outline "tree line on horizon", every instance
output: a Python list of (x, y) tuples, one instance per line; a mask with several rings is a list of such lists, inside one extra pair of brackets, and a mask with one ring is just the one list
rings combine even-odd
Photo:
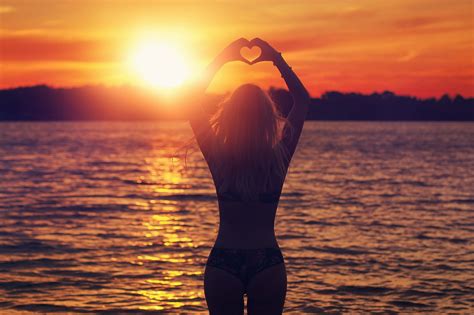
[[(150, 91), (130, 86), (114, 87), (90, 86), (71, 88), (54, 88), (44, 85), (0, 90), (0, 121), (103, 120), (139, 120), (184, 119), (172, 114), (172, 110), (164, 104), (170, 101)], [(422, 99), (411, 96), (405, 96), (397, 95), (390, 91), (368, 94), (329, 91), (316, 98), (312, 98), (307, 120), (346, 120), (419, 121), (474, 121), (474, 98), (465, 98), (459, 94), (453, 97), (446, 94), (439, 98)], [(285, 117), (291, 108), (292, 102), (291, 94), (285, 89), (271, 87), (267, 92), (278, 106)], [(216, 108), (218, 104), (227, 95), (207, 94), (203, 105), (211, 112)]]

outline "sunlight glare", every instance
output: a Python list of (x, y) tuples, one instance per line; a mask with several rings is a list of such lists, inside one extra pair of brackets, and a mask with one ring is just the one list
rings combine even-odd
[(180, 49), (175, 45), (170, 42), (163, 42), (148, 40), (138, 45), (131, 58), (131, 65), (134, 71), (138, 76), (140, 80), (146, 84), (156, 88), (172, 88), (181, 85), (190, 76), (190, 72), (187, 60)]

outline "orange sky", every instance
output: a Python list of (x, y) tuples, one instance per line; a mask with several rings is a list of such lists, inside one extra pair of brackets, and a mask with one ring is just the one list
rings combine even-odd
[[(351, 91), (367, 93), (386, 90), (422, 97), (439, 96), (444, 93), (474, 96), (474, 30), (473, 26), (474, 10), (472, 0), (359, 0), (259, 1), (255, 4), (251, 1), (93, 1), (41, 0), (20, 1), (0, 0), (0, 88), (39, 84), (48, 84), (56, 86), (78, 86), (88, 84), (103, 84), (112, 85), (137, 82), (124, 65), (139, 40), (145, 38), (165, 38), (179, 43), (190, 57), (194, 69), (201, 69), (224, 47), (232, 40), (242, 36), (250, 39), (257, 36), (266, 40), (280, 51), (313, 95), (317, 96), (328, 90)], [(284, 82), (275, 68), (269, 62), (251, 66), (241, 63), (225, 65), (209, 89), (217, 92), (232, 89), (244, 82), (254, 82), (264, 86), (284, 86)]]

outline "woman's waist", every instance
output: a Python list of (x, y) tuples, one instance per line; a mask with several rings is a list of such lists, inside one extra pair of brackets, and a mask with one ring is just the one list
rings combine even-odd
[(275, 235), (273, 229), (269, 230), (229, 229), (224, 229), (220, 228), (214, 246), (218, 247), (235, 248), (269, 248), (278, 247), (278, 243)]
[(248, 238), (257, 239), (265, 237), (268, 238), (275, 238), (275, 234), (273, 222), (269, 222), (266, 224), (259, 224), (255, 222), (240, 223), (234, 222), (223, 222), (221, 221), (219, 225), (218, 234), (223, 236), (232, 237)]

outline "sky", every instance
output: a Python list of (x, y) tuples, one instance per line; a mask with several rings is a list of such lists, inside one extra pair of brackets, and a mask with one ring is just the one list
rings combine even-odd
[[(0, 88), (45, 84), (62, 87), (102, 84), (106, 85), (141, 84), (136, 72), (130, 66), (130, 60), (140, 43), (156, 40), (177, 46), (185, 57), (191, 72), (199, 72), (226, 46), (234, 39), (260, 37), (279, 50), (313, 96), (319, 96), (326, 91), (373, 93), (389, 90), (398, 94), (422, 97), (438, 97), (444, 94), (474, 96), (474, 0), (388, 0), (236, 1), (131, 1), (49, 0), (21, 1), (0, 0)], [(213, 81), (208, 91), (218, 92), (231, 90), (246, 82), (256, 83), (266, 88), (270, 86), (285, 87), (284, 81), (271, 63), (261, 63), (250, 66), (243, 63), (234, 62), (224, 65)]]

